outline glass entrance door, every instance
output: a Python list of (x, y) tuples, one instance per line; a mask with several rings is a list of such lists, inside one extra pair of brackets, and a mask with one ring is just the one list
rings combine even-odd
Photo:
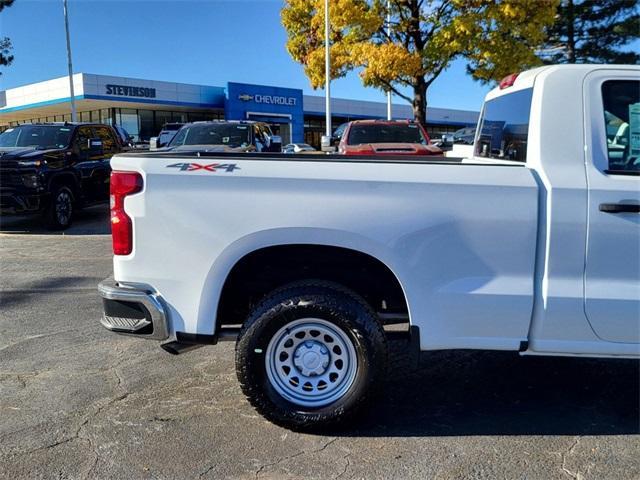
[(270, 123), (271, 129), (274, 135), (279, 135), (282, 139), (282, 144), (285, 145), (292, 142), (291, 129), (291, 123)]
[(246, 112), (246, 116), (247, 120), (259, 121), (268, 123), (274, 135), (278, 135), (281, 137), (283, 146), (293, 141), (292, 136), (292, 127), (291, 120), (292, 118), (290, 114), (283, 114), (263, 112)]

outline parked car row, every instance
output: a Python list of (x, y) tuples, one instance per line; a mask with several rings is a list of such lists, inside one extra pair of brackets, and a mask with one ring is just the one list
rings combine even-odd
[[(157, 137), (151, 137), (150, 150), (179, 150), (183, 151), (192, 150), (243, 152), (266, 152), (299, 153), (316, 152), (315, 148), (305, 143), (290, 143), (281, 148), (281, 137), (274, 135), (268, 123), (253, 121), (216, 121), (195, 122), (186, 124), (167, 124)], [(407, 155), (434, 156), (443, 155), (443, 150), (431, 141), (425, 129), (416, 122), (404, 120), (358, 120), (339, 125), (331, 139), (332, 149), (341, 154), (350, 155)]]
[[(8, 129), (0, 135), (0, 215), (40, 214), (46, 226), (52, 229), (64, 229), (70, 226), (75, 210), (99, 202), (105, 202), (109, 199), (110, 159), (116, 153), (136, 149), (133, 138), (123, 127), (98, 124), (66, 123), (26, 124)], [(289, 143), (283, 147), (281, 137), (274, 134), (268, 123), (255, 121), (215, 121), (165, 124), (158, 137), (151, 138), (150, 150), (169, 152), (221, 152), (244, 153), (261, 152), (295, 154), (321, 153), (306, 143)], [(441, 148), (434, 146), (422, 125), (409, 121), (359, 120), (340, 125), (331, 140), (340, 155), (391, 155), (436, 156), (444, 154)]]

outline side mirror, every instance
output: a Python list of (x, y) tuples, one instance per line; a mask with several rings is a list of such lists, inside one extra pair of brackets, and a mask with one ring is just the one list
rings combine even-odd
[(159, 137), (151, 137), (149, 141), (149, 150), (153, 151), (158, 149), (161, 148), (160, 144)]
[(93, 154), (99, 154), (103, 152), (103, 143), (101, 139), (99, 138), (91, 138), (89, 139), (88, 140), (88, 150)]

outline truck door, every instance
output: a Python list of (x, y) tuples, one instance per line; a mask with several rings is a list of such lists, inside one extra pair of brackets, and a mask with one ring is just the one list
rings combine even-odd
[(118, 152), (119, 148), (116, 140), (110, 128), (105, 126), (94, 126), (93, 129), (95, 138), (99, 138), (102, 142), (102, 154), (99, 158), (99, 162), (95, 166), (93, 173), (95, 188), (96, 199), (101, 200), (108, 200), (109, 196), (109, 182), (111, 169), (110, 166), (110, 160), (113, 155)]
[(73, 151), (76, 158), (76, 163), (75, 167), (79, 173), (82, 187), (82, 194), (85, 199), (89, 201), (93, 201), (98, 197), (96, 194), (96, 179), (94, 175), (96, 169), (102, 164), (103, 152), (92, 151), (90, 147), (90, 142), (94, 137), (95, 134), (90, 126), (86, 125), (78, 127), (73, 143)]
[(586, 132), (587, 142), (588, 220), (585, 278), (585, 311), (592, 328), (601, 339), (613, 342), (640, 343), (640, 82), (635, 72), (621, 70), (618, 75), (605, 70), (594, 72), (588, 76), (585, 85)]

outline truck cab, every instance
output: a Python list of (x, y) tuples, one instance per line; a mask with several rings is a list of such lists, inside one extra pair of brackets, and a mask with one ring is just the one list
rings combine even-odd
[[(536, 177), (539, 186), (538, 249), (546, 253), (537, 257), (536, 272), (536, 295), (529, 337), (529, 350), (537, 353), (566, 351), (570, 344), (574, 353), (622, 353), (637, 354), (640, 339), (640, 145), (632, 132), (640, 132), (640, 81), (637, 68), (622, 66), (563, 66), (546, 67), (508, 77), (487, 96), (481, 114), (475, 145), (475, 158), (524, 163)], [(570, 85), (582, 85), (573, 90)]]

